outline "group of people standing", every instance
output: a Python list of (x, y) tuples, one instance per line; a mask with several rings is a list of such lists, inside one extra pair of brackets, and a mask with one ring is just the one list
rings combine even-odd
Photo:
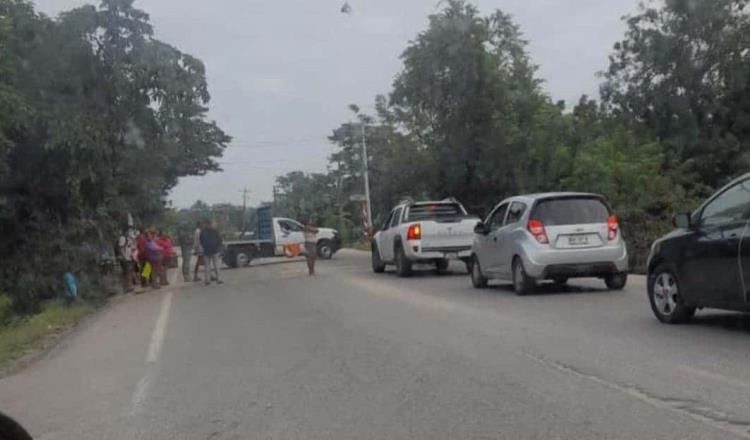
[[(123, 280), (123, 288), (126, 293), (134, 291), (137, 286), (158, 289), (169, 284), (167, 274), (168, 267), (177, 267), (177, 256), (173, 248), (173, 243), (169, 235), (152, 227), (146, 230), (142, 230), (126, 226), (117, 241), (116, 252), (121, 265)], [(191, 237), (183, 230), (179, 231), (178, 239), (181, 250), (183, 278), (185, 282), (203, 282), (208, 286), (212, 281), (223, 285), (220, 275), (220, 264), (223, 242), (215, 220), (198, 223)], [(317, 253), (316, 244), (317, 229), (311, 220), (307, 220), (304, 227), (305, 253), (309, 275), (315, 275), (315, 262)], [(204, 277), (198, 275), (202, 266)], [(191, 264), (193, 255), (196, 263)]]
[(138, 285), (142, 288), (151, 287), (157, 289), (169, 284), (167, 276), (167, 268), (174, 265), (176, 259), (171, 238), (165, 233), (157, 230), (153, 227), (146, 230), (141, 230), (125, 227), (118, 239), (116, 250), (121, 266), (123, 282), (123, 288), (125, 292), (132, 292)]

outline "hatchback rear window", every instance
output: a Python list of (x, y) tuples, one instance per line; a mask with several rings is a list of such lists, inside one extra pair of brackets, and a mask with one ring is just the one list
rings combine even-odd
[(595, 198), (561, 198), (540, 201), (536, 206), (532, 217), (539, 220), (546, 226), (600, 223), (606, 223), (609, 215), (609, 210), (605, 204), (599, 199)]
[(437, 220), (464, 216), (464, 213), (460, 205), (453, 203), (436, 203), (434, 204), (427, 204), (411, 206), (409, 210), (405, 221), (415, 221), (435, 219)]

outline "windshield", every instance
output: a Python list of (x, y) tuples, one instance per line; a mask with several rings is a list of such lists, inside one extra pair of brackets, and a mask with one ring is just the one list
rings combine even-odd
[(539, 220), (546, 226), (556, 226), (582, 224), (607, 223), (609, 215), (609, 211), (606, 205), (600, 200), (596, 198), (558, 198), (560, 199), (543, 200), (537, 203), (531, 216), (533, 218)]

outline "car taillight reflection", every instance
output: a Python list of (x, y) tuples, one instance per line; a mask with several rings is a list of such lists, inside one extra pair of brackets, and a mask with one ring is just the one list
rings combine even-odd
[(410, 225), (407, 231), (407, 239), (410, 240), (416, 240), (421, 239), (421, 225), (419, 224), (413, 224), (411, 225)]
[(540, 220), (534, 219), (529, 219), (527, 226), (528, 231), (532, 234), (539, 243), (544, 244), (548, 244), (549, 242), (544, 225)]
[(619, 228), (617, 217), (613, 215), (612, 215), (608, 217), (607, 225), (608, 223), (608, 240), (611, 241), (616, 239), (617, 237), (618, 232)]

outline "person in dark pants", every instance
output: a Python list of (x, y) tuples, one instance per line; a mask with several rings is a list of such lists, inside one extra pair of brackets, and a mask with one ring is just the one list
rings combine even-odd
[(222, 240), (218, 231), (214, 220), (210, 220), (200, 232), (200, 244), (203, 249), (205, 285), (209, 285), (211, 281), (211, 265), (215, 271), (215, 279), (218, 284), (224, 284), (220, 278), (219, 259), (223, 244)]
[(318, 230), (315, 226), (311, 217), (304, 223), (305, 254), (307, 262), (308, 270), (310, 276), (315, 275), (315, 264), (317, 256), (317, 236)]
[(193, 281), (199, 282), (201, 279), (198, 275), (198, 273), (200, 266), (205, 264), (203, 250), (200, 243), (201, 225), (199, 221), (194, 232), (193, 249), (193, 253), (196, 257), (195, 267), (193, 273)]

